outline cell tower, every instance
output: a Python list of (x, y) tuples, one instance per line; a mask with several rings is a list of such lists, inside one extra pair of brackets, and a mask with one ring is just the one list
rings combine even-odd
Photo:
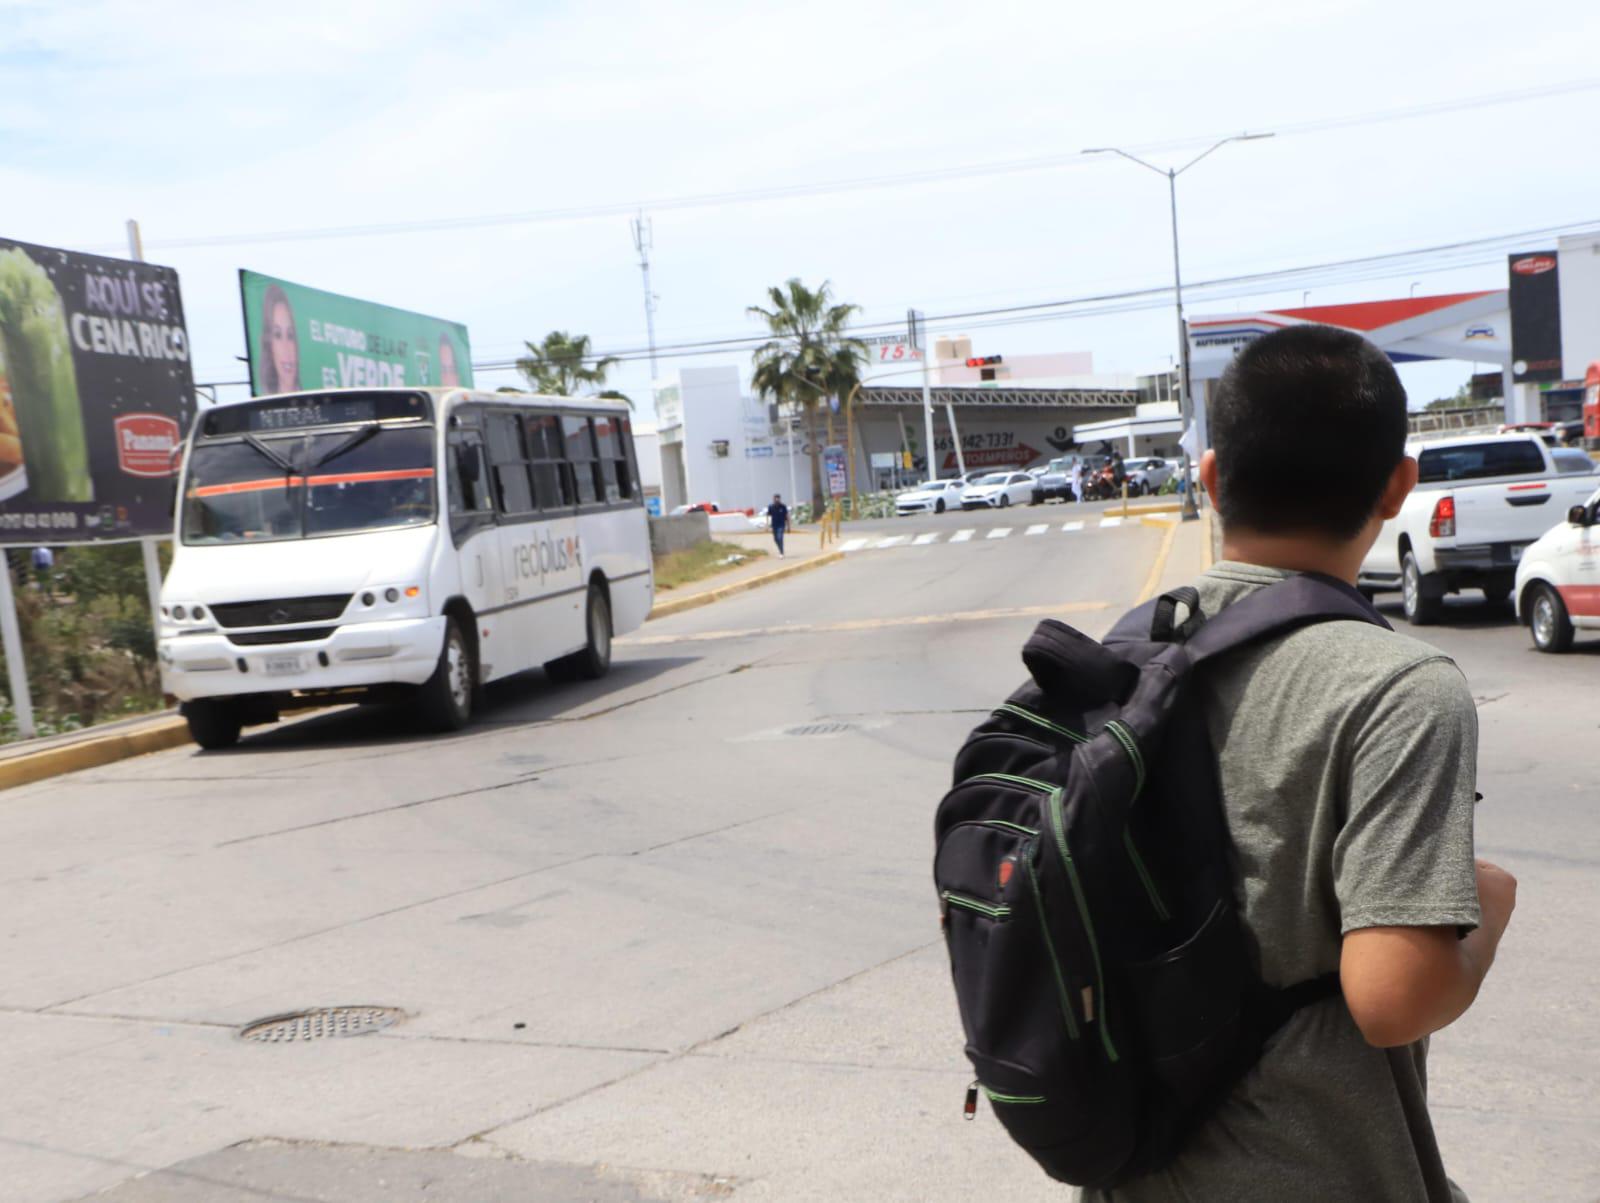
[(640, 258), (640, 264), (643, 280), (649, 359), (652, 384), (658, 378), (654, 324), (657, 296), (652, 292), (649, 255), (653, 245), (652, 222), (641, 212), (631, 223), (633, 241)]

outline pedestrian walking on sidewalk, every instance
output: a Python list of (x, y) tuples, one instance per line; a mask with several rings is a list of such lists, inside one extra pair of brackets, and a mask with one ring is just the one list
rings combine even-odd
[(779, 494), (774, 494), (773, 500), (766, 511), (770, 524), (771, 532), (777, 547), (780, 558), (784, 558), (784, 543), (786, 530), (789, 522), (789, 512)]
[(1081, 503), (1083, 499), (1085, 469), (1083, 460), (1079, 458), (1073, 464), (1071, 480), (1071, 485), (1075, 502)]
[[(1465, 1195), (1446, 1175), (1427, 1106), (1427, 1037), (1457, 1020), (1476, 998), (1515, 906), (1516, 879), (1473, 855), (1478, 726), (1472, 693), (1455, 662), (1435, 648), (1371, 621), (1319, 622), (1233, 651), (1198, 670), (1197, 684), (1217, 762), (1241, 914), (1262, 980), (1273, 988), (1336, 974), (1337, 992), (1294, 1012), (1252, 1067), (1167, 1166), (1114, 1187), (1085, 1189), (1085, 1203), (1394, 1199), (1464, 1203)], [(1202, 625), (1235, 602), (1297, 573), (1319, 574), (1355, 594), (1358, 566), (1417, 481), (1417, 462), (1405, 454), (1408, 400), (1384, 352), (1352, 332), (1303, 324), (1266, 335), (1243, 348), (1226, 371), (1208, 413), (1214, 446), (1200, 460), (1199, 478), (1223, 523), (1223, 559), (1195, 582)], [(1283, 472), (1284, 453), (1295, 447), (1296, 472)]]

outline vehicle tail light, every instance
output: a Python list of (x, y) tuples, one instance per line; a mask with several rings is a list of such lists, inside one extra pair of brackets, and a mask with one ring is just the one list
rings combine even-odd
[(1456, 532), (1456, 509), (1453, 495), (1444, 495), (1436, 502), (1429, 527), (1430, 536), (1434, 538), (1447, 538), (1454, 537)]

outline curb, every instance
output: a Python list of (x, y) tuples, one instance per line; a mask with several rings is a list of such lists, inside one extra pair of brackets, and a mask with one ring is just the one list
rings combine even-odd
[(173, 717), (137, 730), (109, 734), (60, 747), (16, 756), (0, 762), (0, 789), (8, 789), (68, 773), (97, 767), (149, 753), (177, 747), (191, 742), (186, 721)]
[(738, 582), (681, 598), (671, 599), (656, 604), (648, 616), (648, 621), (707, 605), (731, 596), (842, 560), (845, 554), (841, 551), (833, 551)]

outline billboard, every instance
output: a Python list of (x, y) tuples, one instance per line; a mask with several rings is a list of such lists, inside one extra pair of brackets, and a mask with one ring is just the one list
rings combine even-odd
[(1509, 299), (1514, 380), (1519, 383), (1562, 380), (1561, 309), (1557, 252), (1551, 250), (1511, 255), (1508, 260)]
[(254, 396), (290, 391), (350, 387), (469, 386), (473, 384), (467, 328), (461, 324), (319, 290), (242, 269), (240, 275), (251, 388)]
[(35, 545), (170, 534), (176, 456), (193, 411), (194, 395), (190, 354), (177, 275), (170, 268), (67, 251), (0, 239), (0, 545)]

